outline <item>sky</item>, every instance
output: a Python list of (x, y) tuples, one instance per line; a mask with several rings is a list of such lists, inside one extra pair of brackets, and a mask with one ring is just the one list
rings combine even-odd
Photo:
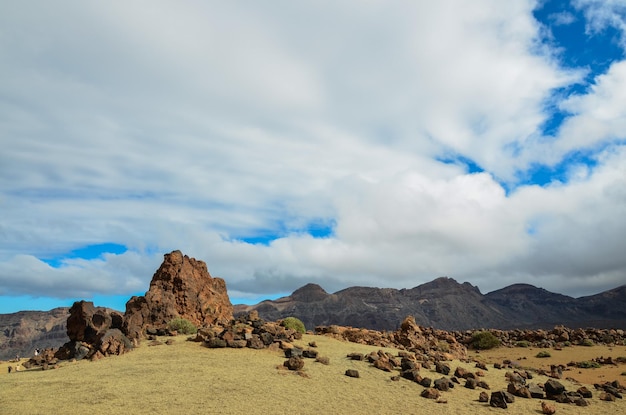
[(81, 298), (121, 310), (130, 296), (144, 294), (165, 253), (177, 250), (206, 262), (211, 276), (225, 278), (232, 303), (251, 303), (288, 294), (307, 283), (317, 283), (330, 293), (351, 286), (411, 288), (443, 276), (471, 283), (485, 293), (519, 282), (576, 297), (594, 294), (626, 284), (626, 3), (622, 0), (481, 0), (401, 1), (353, 0), (323, 1), (78, 1), (0, 1), (0, 313), (68, 306)]

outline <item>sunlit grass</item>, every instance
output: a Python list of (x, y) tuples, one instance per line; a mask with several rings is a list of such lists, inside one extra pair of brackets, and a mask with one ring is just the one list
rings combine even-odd
[[(309, 341), (317, 341), (319, 355), (330, 358), (330, 365), (318, 364), (312, 359), (305, 359), (304, 376), (279, 368), (285, 359), (281, 350), (209, 349), (179, 336), (174, 344), (149, 347), (145, 344), (136, 350), (122, 356), (106, 358), (99, 361), (66, 363), (56, 370), (19, 372), (7, 375), (6, 364), (0, 366), (0, 413), (5, 414), (174, 414), (363, 414), (436, 413), (455, 414), (490, 413), (496, 410), (477, 401), (480, 390), (469, 390), (460, 385), (450, 392), (442, 393), (448, 403), (442, 404), (420, 397), (423, 387), (404, 379), (392, 381), (390, 376), (399, 374), (380, 371), (361, 361), (348, 360), (345, 356), (352, 352), (367, 353), (378, 348), (343, 342), (320, 336), (305, 336), (298, 344), (304, 348)], [(626, 408), (623, 402), (605, 403), (594, 399), (591, 407), (583, 409), (585, 414), (616, 413)], [(536, 413), (540, 401), (519, 399), (507, 409), (509, 414)], [(485, 379), (493, 389), (505, 388), (504, 371), (490, 369)], [(559, 414), (578, 414), (581, 409), (574, 406), (558, 405)], [(346, 369), (357, 369), (362, 375), (358, 380), (344, 376)], [(450, 362), (453, 370), (457, 365), (476, 371), (471, 363)], [(423, 377), (440, 378), (440, 374), (422, 369)], [(569, 390), (575, 390), (576, 386), (563, 380)], [(540, 377), (536, 381), (546, 381)]]

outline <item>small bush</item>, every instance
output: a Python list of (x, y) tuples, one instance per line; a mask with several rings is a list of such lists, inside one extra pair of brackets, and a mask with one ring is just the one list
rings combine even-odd
[(582, 362), (577, 362), (576, 365), (577, 368), (586, 368), (584, 369), (591, 368), (600, 368), (601, 366), (598, 362), (592, 361), (580, 361)]
[(168, 330), (174, 330), (181, 334), (193, 334), (197, 333), (197, 329), (193, 323), (186, 319), (182, 318), (173, 318), (168, 324)]
[(306, 330), (304, 323), (299, 319), (295, 317), (287, 317), (282, 321), (281, 325), (286, 328), (295, 330), (296, 331), (303, 334), (307, 331)]
[(594, 345), (594, 343), (591, 339), (585, 338), (581, 343), (582, 346), (590, 347)]
[(500, 345), (500, 341), (495, 335), (490, 332), (486, 331), (479, 331), (472, 334), (470, 345), (474, 349), (482, 350), (491, 349)]
[(547, 358), (551, 357), (551, 354), (547, 351), (541, 351), (535, 356), (538, 358)]
[(515, 343), (516, 347), (527, 348), (530, 346), (530, 342), (525, 340), (523, 341), (519, 341)]

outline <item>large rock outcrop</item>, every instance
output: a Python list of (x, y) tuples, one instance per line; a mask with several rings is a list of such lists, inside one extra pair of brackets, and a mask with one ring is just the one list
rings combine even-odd
[(67, 335), (71, 341), (66, 343), (54, 354), (54, 358), (63, 359), (75, 358), (79, 360), (83, 358), (96, 359), (105, 356), (122, 354), (133, 348), (131, 341), (122, 333), (123, 317), (119, 312), (102, 307), (95, 307), (92, 302), (84, 301), (78, 301), (69, 309), (70, 315), (67, 319)]
[(198, 327), (228, 323), (233, 317), (233, 307), (228, 296), (225, 281), (220, 278), (214, 278), (209, 274), (205, 262), (191, 258), (177, 250), (165, 255), (163, 262), (152, 278), (149, 289), (144, 296), (134, 296), (127, 302), (124, 323), (124, 332), (131, 338), (140, 338), (146, 335), (146, 329), (164, 329), (172, 319), (179, 317), (187, 319)]

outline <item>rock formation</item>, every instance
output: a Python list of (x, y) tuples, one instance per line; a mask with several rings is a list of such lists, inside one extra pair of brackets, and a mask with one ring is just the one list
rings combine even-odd
[(55, 353), (54, 357), (62, 360), (73, 358), (79, 360), (83, 358), (97, 359), (105, 356), (122, 354), (133, 347), (131, 341), (122, 333), (123, 317), (119, 312), (101, 307), (94, 307), (93, 302), (77, 301), (70, 309), (70, 315), (67, 320), (67, 334), (70, 340), (66, 343)]
[(164, 256), (164, 261), (153, 276), (149, 289), (144, 296), (134, 296), (127, 303), (124, 324), (124, 332), (131, 338), (140, 338), (144, 336), (147, 329), (164, 329), (171, 320), (178, 317), (187, 319), (198, 327), (226, 323), (233, 318), (233, 308), (227, 293), (225, 281), (220, 278), (215, 278), (210, 275), (204, 262), (184, 255), (179, 251), (174, 251)]

